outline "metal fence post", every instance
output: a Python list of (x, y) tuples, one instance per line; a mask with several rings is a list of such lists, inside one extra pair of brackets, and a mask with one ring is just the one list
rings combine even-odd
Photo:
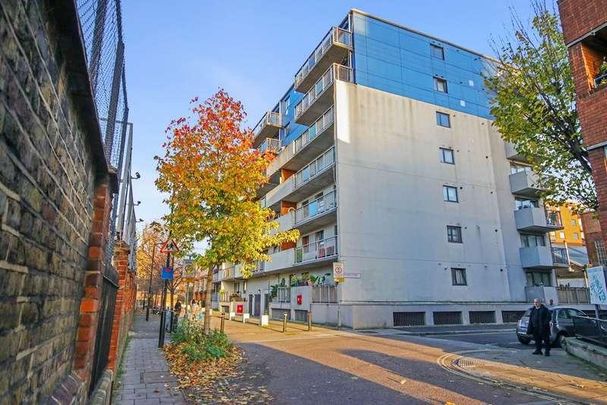
[(222, 312), (221, 315), (220, 326), (220, 330), (223, 334), (224, 333), (225, 321), (225, 313)]
[(282, 332), (285, 333), (287, 328), (287, 313), (285, 313), (287, 312), (283, 313), (283, 328)]

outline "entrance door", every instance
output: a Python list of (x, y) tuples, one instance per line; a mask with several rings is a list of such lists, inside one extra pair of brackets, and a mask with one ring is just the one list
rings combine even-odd
[(253, 299), (254, 297), (251, 293), (249, 296), (248, 311), (248, 313), (251, 314), (253, 313)]
[(255, 317), (259, 317), (260, 315), (261, 298), (261, 294), (255, 294), (254, 309), (253, 316)]

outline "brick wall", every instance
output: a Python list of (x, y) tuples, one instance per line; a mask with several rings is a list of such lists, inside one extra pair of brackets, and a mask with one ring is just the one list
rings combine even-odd
[[(575, 84), (577, 100), (577, 106), (585, 145), (590, 149), (589, 156), (599, 204), (599, 220), (603, 235), (603, 239), (607, 241), (607, 168), (605, 158), (605, 153), (602, 147), (594, 149), (592, 147), (607, 141), (607, 86), (596, 87), (594, 81), (603, 58), (607, 56), (607, 27), (602, 28), (593, 35), (586, 37), (588, 33), (599, 28), (607, 23), (607, 0), (559, 0), (559, 9), (565, 40), (569, 47), (569, 57)], [(593, 244), (589, 237), (588, 230), (585, 230), (587, 245)], [(583, 37), (581, 41), (573, 42)]]
[(604, 23), (607, 19), (607, 0), (559, 0), (558, 4), (560, 16), (562, 21), (565, 40), (567, 44), (579, 38), (588, 32)]
[(583, 230), (584, 228), (585, 242), (588, 254), (590, 264), (594, 265), (598, 265), (598, 257), (595, 245), (595, 241), (602, 240), (602, 235), (599, 221), (595, 212), (586, 212), (581, 215)]
[(79, 398), (86, 393), (86, 385), (74, 372), (76, 332), (80, 319), (81, 300), (89, 257), (97, 253), (89, 248), (94, 212), (94, 194), (96, 189), (107, 187), (109, 180), (82, 50), (79, 41), (75, 2), (62, 0), (50, 1), (0, 1), (0, 370), (0, 403), (37, 403), (53, 393), (57, 400)]

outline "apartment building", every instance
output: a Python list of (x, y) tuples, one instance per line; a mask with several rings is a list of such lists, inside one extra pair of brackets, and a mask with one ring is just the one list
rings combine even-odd
[[(241, 301), (240, 309), (252, 316), (288, 317), (303, 322), (310, 310), (313, 322), (343, 325), (354, 328), (444, 324), (495, 323), (515, 321), (536, 295), (558, 303), (554, 268), (567, 266), (553, 254), (548, 233), (561, 228), (545, 211), (533, 173), (512, 146), (504, 143), (493, 125), (482, 75), (491, 70), (492, 61), (476, 52), (353, 9), (342, 22), (328, 31), (294, 76), (292, 86), (255, 126), (255, 147), (277, 154), (267, 169), (269, 183), (260, 190), (260, 203), (276, 212), (280, 230), (299, 228), (301, 239), (271, 251), (271, 261), (259, 264), (251, 279), (243, 280), (237, 267), (227, 265), (215, 275), (215, 300), (217, 307), (234, 312), (234, 301)], [(345, 280), (337, 285), (333, 279), (333, 262), (344, 264)]]

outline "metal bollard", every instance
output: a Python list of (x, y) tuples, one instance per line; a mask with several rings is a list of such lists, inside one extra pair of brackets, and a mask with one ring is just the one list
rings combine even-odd
[(283, 313), (283, 328), (282, 332), (285, 333), (287, 328), (287, 313), (285, 313), (287, 312)]
[(220, 330), (223, 334), (224, 330), (225, 318), (225, 315), (222, 311), (221, 315), (220, 326)]
[(308, 311), (307, 314), (307, 331), (311, 331), (312, 326), (312, 322), (311, 311)]

